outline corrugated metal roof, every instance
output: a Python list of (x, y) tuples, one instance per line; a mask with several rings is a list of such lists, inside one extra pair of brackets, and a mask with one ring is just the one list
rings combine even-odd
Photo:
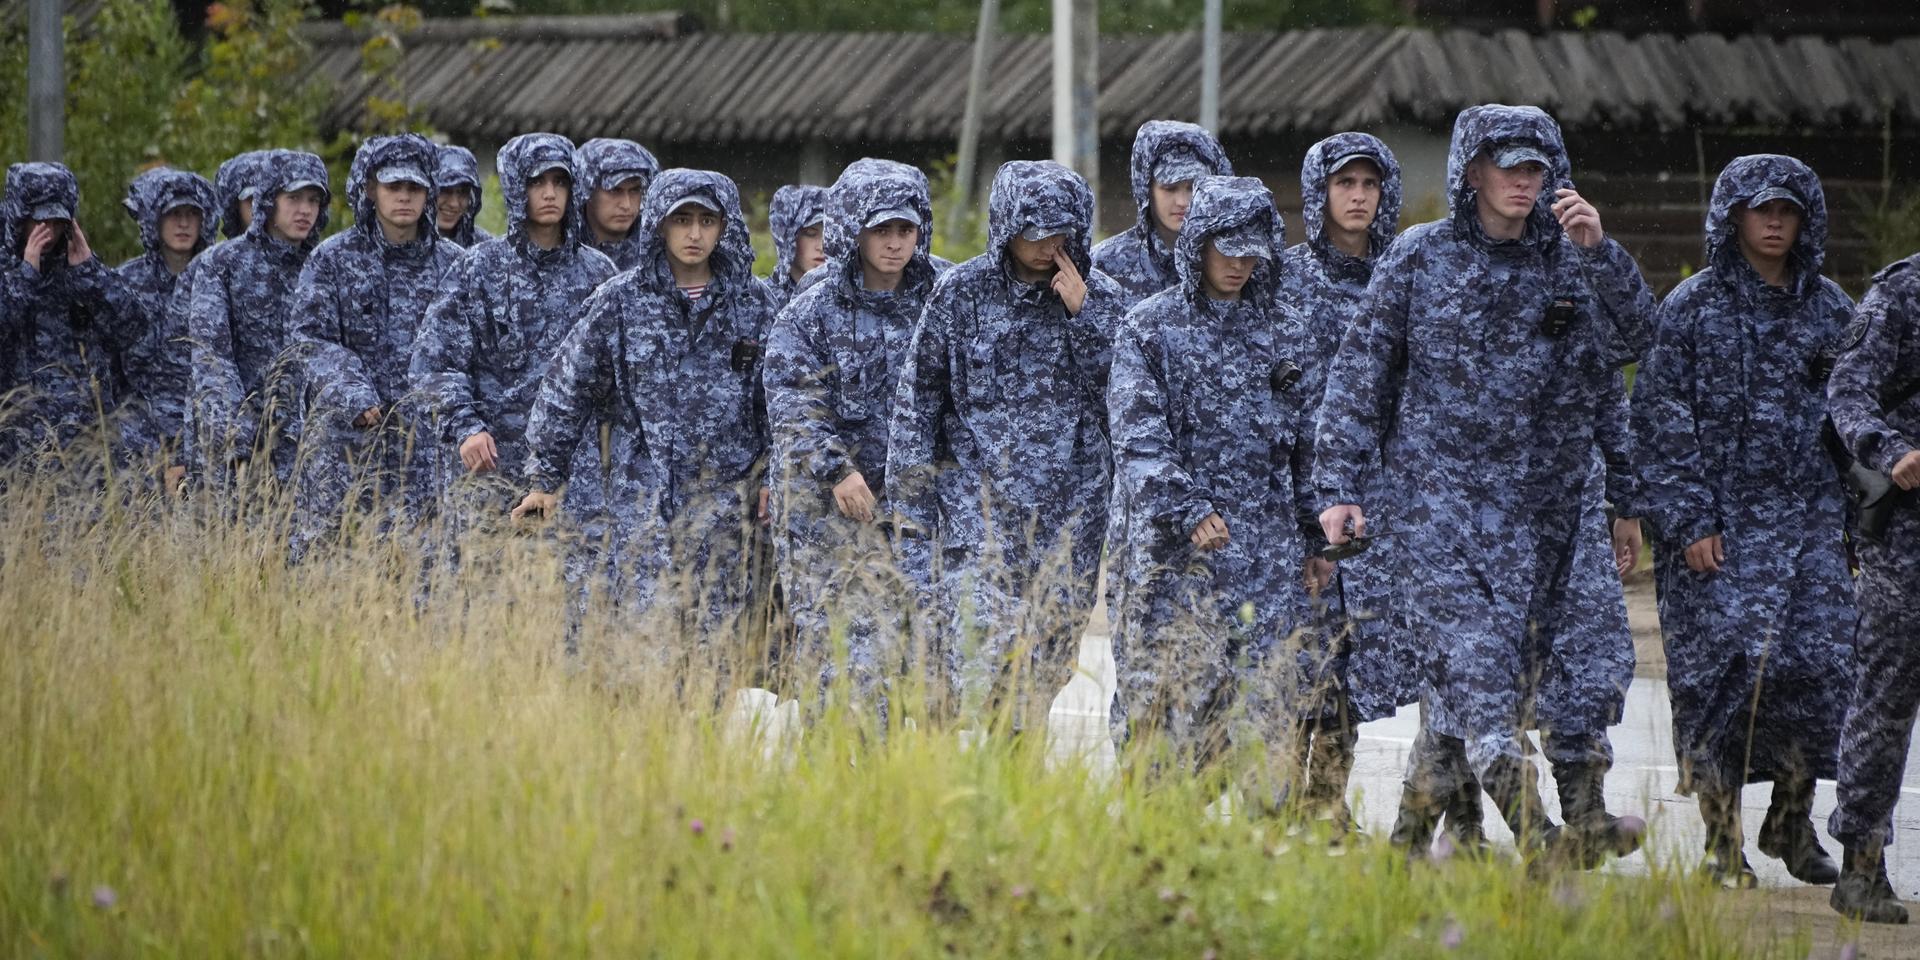
[[(1404, 122), (1443, 128), (1462, 107), (1484, 102), (1538, 103), (1568, 127), (1655, 130), (1757, 126), (1830, 129), (1920, 121), (1920, 37), (1893, 40), (1652, 35), (1358, 28), (1230, 34), (1223, 40), (1222, 134), (1260, 136)], [(938, 140), (958, 135), (971, 40), (952, 35), (880, 33), (703, 34), (673, 15), (436, 20), (405, 40), (404, 93), (438, 127), (458, 134), (500, 137), (536, 127), (575, 136), (618, 135), (658, 141)], [(1101, 128), (1105, 136), (1125, 138), (1147, 118), (1192, 116), (1198, 110), (1199, 40), (1195, 33), (1102, 37)], [(987, 128), (1009, 138), (1044, 138), (1050, 133), (1050, 46), (1043, 35), (1002, 36), (990, 75)], [(350, 127), (370, 87), (359, 73), (358, 36), (336, 24), (313, 26), (314, 72), (337, 82), (329, 122)]]

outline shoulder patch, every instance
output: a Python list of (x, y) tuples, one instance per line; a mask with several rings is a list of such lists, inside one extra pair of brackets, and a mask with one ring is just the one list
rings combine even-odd
[(1841, 347), (1842, 351), (1851, 351), (1863, 341), (1868, 331), (1870, 324), (1870, 316), (1867, 310), (1855, 310), (1842, 338)]

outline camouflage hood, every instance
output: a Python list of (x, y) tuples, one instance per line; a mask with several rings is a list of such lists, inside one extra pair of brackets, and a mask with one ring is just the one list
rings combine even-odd
[(934, 276), (929, 246), (934, 221), (926, 176), (916, 167), (890, 160), (863, 158), (846, 167), (826, 195), (827, 222), (824, 234), (825, 252), (834, 268), (851, 278), (859, 267), (858, 238), (867, 223), (875, 214), (896, 210), (912, 211), (921, 223), (915, 254), (906, 270), (911, 283), (930, 284)]
[(164, 214), (179, 207), (190, 206), (198, 210), (202, 217), (200, 237), (197, 250), (211, 245), (217, 236), (221, 222), (216, 192), (212, 184), (198, 174), (160, 166), (141, 173), (129, 185), (123, 206), (137, 226), (143, 249), (150, 253), (161, 253), (160, 222)]
[(214, 179), (215, 191), (219, 206), (219, 224), (222, 235), (230, 239), (239, 236), (244, 230), (239, 212), (239, 204), (242, 200), (255, 198), (258, 191), (258, 180), (273, 150), (256, 150), (242, 153), (228, 159), (219, 166)]
[(789, 277), (797, 254), (796, 239), (798, 232), (807, 225), (821, 219), (824, 213), (827, 194), (827, 188), (811, 185), (784, 185), (775, 192), (769, 204), (769, 228), (776, 251), (776, 261), (771, 277), (777, 281)]
[(731, 179), (717, 172), (672, 167), (660, 173), (649, 189), (638, 225), (644, 245), (641, 263), (656, 263), (664, 272), (668, 255), (659, 229), (672, 208), (682, 200), (694, 198), (716, 209), (724, 219), (723, 231), (712, 255), (712, 271), (724, 291), (740, 291), (754, 281), (752, 270), (754, 258), (750, 230), (742, 210), (737, 187)]
[(351, 164), (345, 189), (349, 207), (354, 215), (356, 229), (378, 231), (374, 199), (368, 188), (368, 180), (383, 168), (399, 166), (410, 167), (424, 175), (429, 180), (427, 201), (421, 220), (421, 236), (430, 242), (437, 240), (435, 199), (439, 187), (433, 175), (438, 163), (437, 147), (421, 135), (410, 133), (370, 138), (357, 150)]
[[(528, 187), (537, 176), (549, 169), (561, 169), (568, 175), (572, 190), (576, 195), (582, 187), (574, 157), (575, 150), (571, 140), (552, 133), (529, 133), (515, 136), (503, 146), (498, 157), (501, 190), (506, 208), (507, 235), (517, 240), (525, 237)], [(562, 221), (563, 243), (579, 239), (580, 217), (578, 204), (568, 203)]]
[(1374, 220), (1369, 228), (1370, 258), (1377, 258), (1395, 238), (1403, 202), (1403, 187), (1400, 169), (1396, 159), (1384, 142), (1368, 134), (1347, 131), (1316, 142), (1306, 153), (1301, 169), (1302, 213), (1306, 231), (1306, 242), (1324, 259), (1336, 252), (1327, 241), (1325, 232), (1329, 182), (1334, 162), (1353, 155), (1367, 157), (1382, 173), (1381, 196)]
[(1255, 291), (1272, 291), (1281, 253), (1286, 249), (1285, 224), (1274, 205), (1270, 190), (1256, 177), (1203, 177), (1196, 181), (1192, 203), (1176, 243), (1175, 256), (1180, 288), (1191, 301), (1202, 297), (1203, 255), (1207, 242), (1217, 235), (1250, 227), (1269, 238), (1272, 254), (1255, 268), (1248, 286)]
[(1707, 262), (1730, 281), (1745, 274), (1734, 260), (1742, 257), (1737, 236), (1737, 211), (1745, 210), (1750, 200), (1767, 189), (1789, 192), (1803, 209), (1802, 225), (1789, 255), (1792, 290), (1801, 294), (1818, 287), (1807, 282), (1822, 270), (1829, 230), (1828, 217), (1821, 180), (1806, 164), (1790, 156), (1763, 154), (1738, 157), (1726, 166), (1717, 178), (1709, 206), (1705, 229)]
[(328, 204), (332, 194), (328, 184), (328, 172), (322, 159), (313, 153), (291, 150), (274, 150), (265, 158), (256, 182), (257, 193), (254, 199), (254, 215), (247, 231), (247, 236), (270, 239), (268, 228), (272, 220), (278, 195), (291, 189), (310, 184), (318, 185), (323, 194), (321, 206), (312, 231), (300, 245), (302, 250), (309, 251), (320, 242), (326, 231), (329, 219)]
[(1130, 186), (1137, 213), (1135, 228), (1144, 236), (1153, 230), (1151, 204), (1154, 167), (1166, 154), (1183, 151), (1203, 165), (1215, 176), (1233, 176), (1232, 166), (1218, 140), (1204, 128), (1192, 123), (1168, 120), (1153, 120), (1140, 125), (1133, 144), (1130, 163)]
[[(0, 202), (0, 239), (9, 255), (18, 256), (23, 249), (32, 223), (37, 220), (74, 219), (78, 208), (79, 192), (77, 180), (64, 164), (50, 162), (13, 163), (7, 170), (4, 198)], [(60, 250), (66, 249), (63, 237), (56, 246)]]
[(1065, 249), (1084, 277), (1091, 273), (1090, 238), (1093, 204), (1092, 193), (1083, 177), (1058, 162), (1016, 160), (1002, 164), (995, 176), (990, 193), (988, 250), (1004, 261), (1011, 239), (1028, 228), (1067, 227), (1069, 234)]
[(1457, 229), (1463, 228), (1478, 236), (1478, 217), (1475, 193), (1468, 183), (1467, 168), (1478, 155), (1490, 148), (1520, 142), (1536, 147), (1548, 158), (1549, 166), (1540, 195), (1529, 218), (1528, 235), (1530, 242), (1556, 241), (1562, 232), (1551, 210), (1556, 189), (1571, 188), (1570, 165), (1559, 125), (1538, 107), (1488, 104), (1466, 108), (1456, 117), (1448, 156), (1449, 214)]

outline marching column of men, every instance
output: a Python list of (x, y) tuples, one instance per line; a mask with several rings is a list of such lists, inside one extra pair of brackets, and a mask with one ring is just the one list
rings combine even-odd
[[(1905, 923), (1884, 859), (1920, 694), (1920, 651), (1909, 612), (1920, 597), (1920, 255), (1882, 270), (1859, 309), (1822, 273), (1829, 220), (1819, 177), (1789, 156), (1741, 156), (1719, 174), (1705, 223), (1705, 266), (1660, 301), (1577, 188), (1558, 124), (1538, 108), (1483, 105), (1459, 114), (1448, 156), (1445, 216), (1401, 233), (1402, 169), (1385, 142), (1355, 131), (1316, 142), (1300, 167), (1306, 234), (1290, 250), (1273, 197), (1198, 126), (1163, 120), (1141, 126), (1130, 168), (1136, 223), (1095, 248), (1090, 186), (1060, 164), (1012, 160), (993, 177), (986, 252), (957, 266), (932, 254), (933, 205), (921, 170), (871, 157), (850, 164), (831, 187), (783, 186), (768, 211), (777, 266), (760, 280), (738, 187), (717, 172), (667, 168), (635, 142), (516, 136), (497, 155), (506, 234), (480, 231), (481, 178), (472, 152), (410, 135), (372, 138), (357, 151), (343, 188), (354, 225), (324, 240), (332, 188), (320, 157), (288, 149), (241, 153), (207, 179), (163, 167), (135, 177), (125, 199), (145, 252), (110, 271), (77, 222), (78, 182), (61, 164), (13, 164), (0, 203), (0, 456), (16, 475), (128, 471), (131, 490), (221, 498), (225, 516), (251, 492), (285, 491), (294, 506), (288, 558), (304, 563), (363, 536), (401, 536), (485, 574), (486, 532), (537, 514), (562, 520), (572, 653), (589, 634), (615, 652), (679, 654), (765, 634), (775, 594), (789, 621), (774, 644), (802, 699), (818, 705), (837, 677), (881, 731), (900, 720), (902, 681), (924, 684), (949, 720), (982, 729), (1035, 729), (1072, 670), (1104, 560), (1118, 682), (1111, 734), (1152, 772), (1220, 770), (1256, 815), (1319, 818), (1343, 832), (1356, 726), (1417, 702), (1422, 710), (1391, 840), (1420, 858), (1442, 824), (1458, 845), (1480, 848), (1483, 791), (1529, 852), (1583, 869), (1638, 848), (1645, 822), (1607, 811), (1603, 786), (1634, 660), (1620, 579), (1637, 564), (1646, 520), (1668, 659), (1681, 790), (1700, 800), (1710, 878), (1750, 885), (1740, 788), (1774, 785), (1757, 846), (1852, 917)], [(1836, 866), (1810, 818), (1815, 779), (1838, 778)], [(1530, 730), (1557, 780), (1562, 823), (1554, 824), (1535, 782)]]

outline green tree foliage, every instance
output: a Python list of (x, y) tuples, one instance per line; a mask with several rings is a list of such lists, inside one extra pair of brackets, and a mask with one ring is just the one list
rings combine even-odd
[[(711, 27), (743, 31), (970, 31), (974, 26), (979, 4), (969, 0), (651, 0), (489, 0), (484, 6), (499, 13), (504, 6), (519, 14), (573, 14), (679, 10), (695, 14)], [(1235, 30), (1287, 29), (1398, 22), (1403, 16), (1398, 0), (1224, 0), (1223, 19)], [(1192, 0), (1099, 0), (1101, 30), (1111, 33), (1137, 33), (1198, 29), (1203, 5)], [(1051, 24), (1051, 0), (1001, 0), (1000, 27), (1007, 32), (1046, 32)], [(420, 7), (431, 16), (462, 16), (473, 9), (475, 0), (423, 0)]]
[[(212, 175), (219, 162), (239, 151), (270, 146), (318, 148), (320, 113), (326, 98), (325, 88), (301, 81), (307, 51), (294, 29), (309, 14), (305, 0), (232, 0), (209, 7), (205, 42), (197, 49), (181, 36), (168, 0), (108, 0), (86, 24), (66, 23), (66, 161), (81, 183), (81, 220), (94, 247), (112, 263), (139, 251), (137, 228), (120, 206), (127, 182), (142, 169), (164, 164)], [(0, 26), (0, 88), (24, 91), (27, 65), (26, 17), (18, 17)], [(15, 158), (27, 156), (25, 97), (0, 97), (0, 156)]]

